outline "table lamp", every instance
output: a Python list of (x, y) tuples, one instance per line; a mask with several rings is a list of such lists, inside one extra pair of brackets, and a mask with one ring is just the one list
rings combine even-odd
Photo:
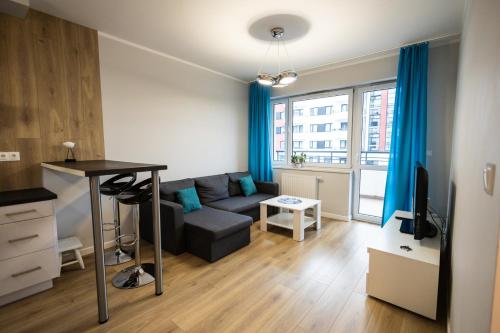
[(76, 162), (76, 160), (73, 149), (73, 148), (77, 145), (73, 142), (66, 141), (68, 142), (63, 142), (63, 146), (67, 148), (67, 153), (66, 157), (65, 162)]

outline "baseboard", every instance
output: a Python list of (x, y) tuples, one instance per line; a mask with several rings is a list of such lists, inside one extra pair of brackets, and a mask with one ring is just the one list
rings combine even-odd
[[(82, 256), (88, 255), (94, 253), (94, 246), (88, 246), (90, 247), (82, 248), (80, 251)], [(114, 246), (115, 242), (114, 240), (109, 240), (111, 241), (104, 242), (104, 248), (106, 249), (110, 248)]]
[(346, 216), (332, 213), (326, 212), (321, 212), (321, 216), (324, 217), (333, 219), (337, 220), (346, 221), (350, 221), (352, 220), (352, 216), (350, 215)]
[(8, 304), (35, 294), (44, 291), (53, 287), (53, 282), (51, 278), (50, 280), (46, 281), (40, 283), (8, 294), (0, 297), (0, 306)]

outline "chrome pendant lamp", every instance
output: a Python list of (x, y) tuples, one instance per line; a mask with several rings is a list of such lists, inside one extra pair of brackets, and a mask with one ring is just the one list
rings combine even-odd
[[(260, 84), (276, 88), (285, 87), (297, 80), (298, 75), (293, 66), (290, 60), (286, 47), (284, 39), (284, 29), (280, 27), (276, 27), (271, 29), (271, 36), (275, 39), (271, 41), (265, 54), (263, 62), (260, 67), (257, 76), (256, 81)], [(274, 46), (272, 45), (276, 45), (278, 62), (278, 70), (276, 74), (270, 74), (262, 72), (262, 69), (270, 50)], [(289, 68), (289, 69), (282, 71), (281, 68), (281, 60), (280, 55), (281, 48), (283, 48)]]

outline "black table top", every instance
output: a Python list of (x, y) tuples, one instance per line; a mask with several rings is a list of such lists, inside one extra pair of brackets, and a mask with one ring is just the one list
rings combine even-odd
[(56, 199), (57, 195), (50, 191), (44, 188), (32, 188), (28, 189), (5, 191), (0, 191), (0, 207), (26, 203), (44, 201)]
[(48, 162), (43, 162), (40, 166), (50, 169), (66, 173), (84, 177), (119, 174), (134, 172), (140, 172), (164, 170), (167, 170), (167, 165), (148, 164), (106, 160), (85, 160), (87, 161), (66, 162), (62, 161)]

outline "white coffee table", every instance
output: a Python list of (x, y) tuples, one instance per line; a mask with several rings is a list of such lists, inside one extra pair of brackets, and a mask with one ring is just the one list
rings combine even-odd
[[(267, 226), (268, 224), (288, 229), (293, 230), (293, 239), (297, 241), (304, 241), (304, 229), (314, 224), (318, 231), (321, 227), (321, 201), (312, 199), (290, 196), (286, 195), (282, 195), (277, 197), (260, 202), (260, 227), (261, 231), (267, 231)], [(279, 214), (268, 217), (267, 214), (267, 206), (272, 206), (293, 211), (293, 213), (281, 212)], [(314, 208), (314, 217), (305, 216), (305, 210), (309, 208)], [(287, 198), (300, 200), (300, 203), (283, 203), (282, 200)]]

